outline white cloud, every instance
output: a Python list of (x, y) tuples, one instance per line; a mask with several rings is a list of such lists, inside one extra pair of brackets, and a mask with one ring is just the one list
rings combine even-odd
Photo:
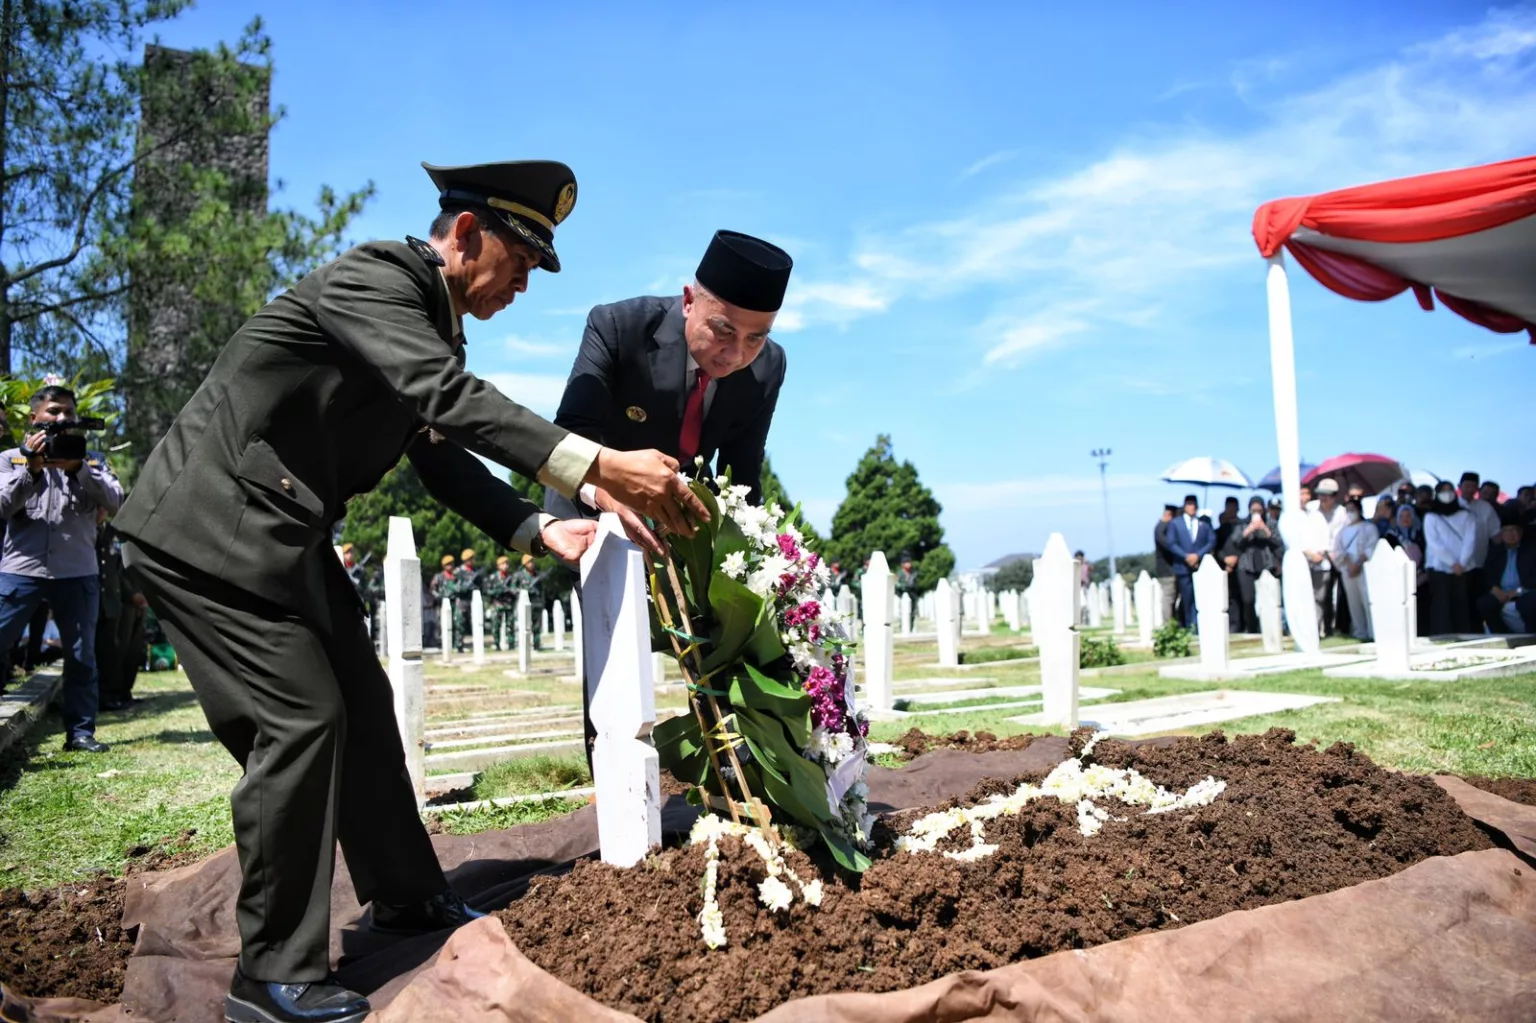
[(890, 289), (869, 280), (828, 281), (792, 280), (786, 295), (785, 305), (776, 318), (774, 328), (775, 333), (789, 333), (804, 329), (807, 324), (844, 326), (856, 319), (886, 311), (890, 304)]
[(493, 372), (476, 375), (491, 383), (507, 397), (546, 418), (552, 418), (557, 410), (566, 385), (566, 375)]
[[(796, 326), (815, 321), (840, 323), (888, 312), (900, 302), (980, 292), (974, 342), (981, 366), (1015, 366), (1028, 354), (1073, 337), (1088, 344), (1098, 332), (1112, 337), (1128, 325), (1178, 336), (1177, 328), (1237, 287), (1251, 288), (1262, 277), (1250, 230), (1253, 212), (1264, 200), (1521, 155), (1536, 142), (1536, 9), (1493, 12), (1482, 22), (1405, 50), (1393, 59), (1309, 88), (1278, 94), (1291, 72), (1285, 60), (1267, 59), (1235, 67), (1231, 88), (1248, 102), (1255, 126), (1228, 135), (1182, 121), (1126, 139), (1095, 160), (1056, 178), (1022, 179), (954, 215), (864, 237), (849, 256), (848, 284), (814, 286), (796, 306)], [(1140, 320), (1127, 325), (1125, 310)]]
[(561, 357), (568, 358), (573, 355), (575, 346), (572, 341), (551, 340), (514, 334), (497, 341), (490, 342), (490, 346), (499, 348), (511, 355), (521, 357), (542, 358)]
[(1018, 150), (1006, 150), (995, 152), (976, 161), (960, 173), (959, 179), (964, 180), (992, 167), (1008, 161), (1018, 154)]

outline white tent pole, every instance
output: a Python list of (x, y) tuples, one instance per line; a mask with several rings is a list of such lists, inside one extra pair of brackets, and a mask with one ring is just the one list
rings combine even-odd
[(1302, 652), (1316, 654), (1320, 649), (1317, 616), (1308, 563), (1299, 545), (1304, 525), (1304, 510), (1300, 507), (1299, 428), (1293, 331), (1286, 270), (1282, 251), (1277, 251), (1268, 261), (1267, 283), (1272, 379), (1283, 501), (1280, 532), (1287, 545), (1282, 564), (1282, 592), (1285, 614), (1294, 641)]
[(1298, 509), (1300, 480), (1299, 429), (1293, 330), (1287, 278), (1283, 249), (1268, 258), (1267, 286), (1272, 382), (1284, 510)]

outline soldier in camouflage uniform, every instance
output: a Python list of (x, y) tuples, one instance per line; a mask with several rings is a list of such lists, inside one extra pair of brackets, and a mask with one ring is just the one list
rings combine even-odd
[[(432, 609), (431, 622), (440, 622), (441, 602), (445, 599), (452, 601), (457, 597), (458, 581), (454, 556), (445, 554), (440, 561), (441, 571), (433, 577), (429, 585), (429, 591), (432, 598)], [(458, 631), (457, 615), (452, 617), (452, 636), (439, 636), (439, 644), (442, 649), (458, 649), (461, 637)]]
[(517, 593), (514, 574), (510, 570), (510, 560), (505, 554), (497, 558), (495, 572), (485, 577), (483, 585), (485, 597), (489, 606), (492, 637), (497, 649), (502, 650), (503, 634), (506, 638), (506, 650), (510, 650), (516, 642), (516, 625), (515, 616)]
[(919, 595), (918, 591), (917, 574), (910, 555), (904, 553), (900, 560), (900, 566), (895, 583), (895, 590), (898, 597), (904, 593), (908, 594), (911, 600), (915, 603)]
[(533, 557), (525, 554), (522, 559), (521, 566), (513, 577), (513, 586), (519, 593), (527, 591), (530, 605), (531, 632), (533, 640), (532, 650), (540, 650), (544, 604), (544, 598), (541, 585), (543, 574), (536, 571), (535, 561)]
[(461, 553), (460, 564), (456, 574), (457, 586), (454, 596), (454, 618), (458, 644), (460, 649), (469, 643), (472, 635), (472, 593), (481, 586), (481, 573), (475, 565), (476, 551), (466, 548)]

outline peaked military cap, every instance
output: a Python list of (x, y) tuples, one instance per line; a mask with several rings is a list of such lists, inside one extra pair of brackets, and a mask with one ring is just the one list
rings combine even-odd
[(513, 161), (452, 167), (422, 164), (440, 193), (440, 206), (445, 209), (465, 205), (481, 207), (489, 211), (518, 237), (541, 253), (541, 265), (547, 272), (558, 273), (562, 267), (553, 245), (554, 230), (570, 213), (576, 202), (577, 186), (573, 173), (567, 165), (553, 161)]
[(739, 232), (723, 230), (717, 231), (696, 271), (696, 281), (721, 300), (744, 309), (761, 312), (776, 312), (781, 308), (793, 264), (788, 254), (778, 246)]

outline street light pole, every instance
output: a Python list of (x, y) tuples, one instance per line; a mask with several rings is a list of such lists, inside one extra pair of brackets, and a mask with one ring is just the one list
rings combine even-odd
[(1109, 448), (1093, 450), (1090, 454), (1093, 458), (1098, 459), (1101, 476), (1101, 481), (1103, 496), (1107, 546), (1108, 544), (1109, 575), (1112, 580), (1117, 574), (1110, 523), (1109, 502), (1107, 484), (1107, 458), (1113, 454)]

